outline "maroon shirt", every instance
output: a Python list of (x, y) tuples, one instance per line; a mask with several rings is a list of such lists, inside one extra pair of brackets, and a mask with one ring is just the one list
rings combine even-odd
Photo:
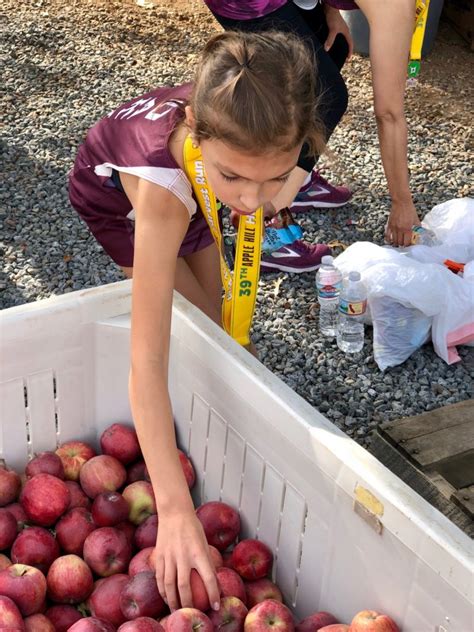
[[(203, 0), (212, 12), (223, 17), (235, 20), (249, 20), (262, 17), (269, 14), (286, 4), (288, 0)], [(350, 10), (358, 8), (356, 3), (351, 0), (322, 0), (327, 4), (337, 9)]]
[(128, 173), (150, 181), (170, 191), (186, 206), (190, 217), (190, 226), (179, 255), (184, 256), (212, 243), (212, 236), (193, 195), (191, 184), (186, 175), (176, 162), (168, 148), (168, 141), (171, 134), (184, 117), (184, 106), (190, 94), (191, 84), (169, 88), (159, 88), (122, 105), (91, 128), (79, 150), (69, 181), (69, 194), (72, 205), (86, 222), (98, 241), (119, 265), (129, 267), (133, 265), (133, 239), (135, 212), (130, 201), (114, 180), (113, 173)]

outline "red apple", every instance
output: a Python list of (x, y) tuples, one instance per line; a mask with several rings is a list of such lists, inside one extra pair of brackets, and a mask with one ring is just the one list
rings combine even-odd
[(138, 526), (143, 522), (151, 515), (156, 514), (156, 508), (155, 499), (151, 483), (144, 481), (137, 481), (125, 487), (122, 493), (129, 506), (129, 521)]
[(127, 502), (119, 492), (102, 492), (93, 500), (91, 511), (94, 522), (100, 527), (113, 526), (128, 519), (129, 507)]
[(199, 506), (196, 511), (196, 515), (202, 524), (208, 543), (213, 545), (220, 551), (224, 551), (228, 546), (234, 542), (240, 531), (240, 520), (239, 515), (235, 509), (225, 503), (217, 501), (212, 501)]
[(336, 623), (338, 624), (332, 624), (319, 628), (319, 632), (350, 632), (351, 629), (348, 625), (340, 623)]
[(90, 512), (85, 508), (79, 506), (68, 511), (57, 523), (55, 528), (57, 540), (64, 552), (82, 556), (84, 543), (86, 539), (97, 527)]
[(61, 459), (55, 452), (42, 452), (31, 459), (27, 465), (25, 471), (26, 476), (28, 479), (38, 474), (46, 473), (64, 480), (65, 476), (64, 469)]
[(24, 631), (25, 627), (22, 616), (15, 602), (9, 597), (4, 595), (0, 595), (0, 630), (11, 631), (15, 630), (20, 631)]
[(142, 460), (140, 460), (135, 463), (131, 465), (127, 468), (127, 474), (126, 485), (130, 484), (139, 480), (149, 480), (148, 474), (145, 462)]
[(248, 607), (251, 608), (255, 605), (267, 599), (272, 599), (278, 601), (283, 602), (283, 596), (278, 586), (269, 579), (265, 578), (261, 578), (252, 582), (246, 582), (245, 587)]
[(125, 465), (136, 461), (141, 455), (141, 451), (136, 432), (133, 428), (127, 425), (119, 423), (114, 423), (103, 432), (100, 438), (100, 444), (103, 453), (114, 457)]
[(66, 480), (70, 480), (75, 481), (79, 480), (80, 471), (84, 463), (95, 456), (96, 454), (95, 450), (88, 444), (81, 441), (70, 441), (64, 443), (57, 448), (56, 453), (61, 459), (63, 466)]
[(11, 560), (5, 555), (0, 553), (0, 571), (6, 568), (12, 564)]
[(4, 508), (0, 508), (0, 551), (5, 550), (11, 546), (17, 536), (17, 521), (12, 513), (8, 510)]
[(352, 620), (350, 626), (351, 632), (400, 632), (399, 628), (392, 618), (387, 615), (378, 613), (377, 611), (371, 610), (363, 610), (356, 614)]
[(84, 559), (93, 571), (98, 575), (106, 577), (116, 573), (125, 573), (131, 558), (131, 547), (125, 534), (121, 531), (113, 527), (103, 527), (95, 530), (88, 535), (84, 543), (83, 550), (83, 555)]
[(60, 555), (60, 551), (58, 543), (50, 531), (42, 527), (28, 527), (21, 532), (15, 540), (11, 549), (11, 556), (12, 562), (32, 566), (38, 568), (42, 573), (46, 574), (53, 561)]
[(68, 632), (115, 632), (115, 627), (110, 623), (104, 620), (94, 617), (86, 617), (80, 619), (69, 628)]
[(91, 570), (85, 561), (77, 555), (69, 554), (60, 557), (55, 560), (48, 571), (47, 577), (48, 595), (53, 602), (65, 604), (74, 604), (79, 603), (86, 599), (92, 591), (93, 587), (93, 578)]
[(9, 597), (15, 602), (22, 615), (25, 617), (40, 611), (46, 596), (46, 579), (43, 573), (39, 570), (29, 565), (18, 564), (14, 564), (0, 572), (0, 594)]
[(151, 555), (154, 551), (154, 547), (148, 547), (138, 552), (131, 560), (128, 569), (128, 575), (133, 576), (140, 572), (154, 570), (153, 559), (152, 561)]
[(223, 597), (220, 601), (220, 607), (218, 611), (212, 611), (209, 613), (209, 617), (215, 629), (224, 632), (242, 632), (246, 616), (248, 612), (247, 608), (241, 600), (235, 597)]
[(211, 545), (208, 546), (210, 556), (215, 569), (217, 569), (223, 566), (223, 558), (219, 550), (215, 547)]
[(127, 583), (122, 589), (120, 596), (120, 607), (127, 620), (131, 620), (140, 617), (151, 617), (156, 618), (165, 610), (166, 606), (158, 590), (154, 571), (146, 571), (137, 574), (129, 579)]
[(233, 570), (231, 558), (232, 560), (232, 554), (233, 550), (229, 550), (231, 551), (227, 551), (222, 554), (223, 562), (223, 566), (228, 568), (232, 568)]
[(214, 632), (214, 627), (210, 619), (202, 612), (195, 608), (182, 608), (172, 613), (167, 620), (166, 625), (166, 632)]
[(102, 492), (109, 491), (116, 491), (124, 484), (126, 477), (126, 470), (122, 463), (112, 456), (106, 455), (98, 455), (90, 459), (84, 463), (80, 471), (80, 483), (84, 492), (93, 499)]
[(4, 464), (4, 461), (0, 461), (0, 507), (4, 507), (4, 506), (14, 502), (18, 497), (21, 487), (21, 479), (18, 473), (13, 470), (8, 469)]
[(136, 619), (124, 623), (118, 628), (119, 632), (164, 632), (164, 629), (161, 624), (157, 621), (149, 617), (139, 617)]
[(253, 539), (245, 539), (238, 543), (233, 550), (231, 561), (233, 567), (244, 579), (251, 580), (255, 580), (266, 576), (270, 572), (273, 561), (273, 555), (269, 547), (259, 540)]
[(223, 567), (217, 569), (216, 574), (220, 590), (221, 597), (236, 597), (242, 601), (247, 606), (247, 598), (244, 584), (237, 572), (232, 569)]
[(103, 579), (96, 583), (92, 592), (88, 599), (87, 604), (88, 608), (93, 616), (107, 621), (118, 627), (127, 620), (123, 614), (120, 608), (120, 595), (122, 588), (126, 585), (129, 580), (128, 575), (119, 573)]
[(170, 614), (167, 615), (161, 619), (160, 620), (159, 622), (166, 632), (167, 628), (167, 622), (170, 616)]
[(119, 523), (113, 527), (123, 532), (126, 536), (133, 550), (134, 548), (134, 540), (136, 529), (135, 525), (134, 525), (127, 520)]
[(191, 569), (190, 578), (190, 585), (192, 596), (193, 606), (201, 611), (207, 611), (210, 607), (209, 599), (205, 585), (201, 577), (196, 569)]
[(158, 518), (157, 514), (152, 514), (141, 523), (136, 529), (134, 537), (134, 543), (137, 548), (142, 549), (154, 546), (156, 542), (158, 530)]
[(17, 521), (18, 531), (19, 533), (23, 529), (28, 521), (28, 519), (25, 511), (20, 503), (16, 502), (17, 503), (12, 503), (5, 506), (5, 508), (12, 513)]
[(83, 617), (79, 611), (74, 606), (68, 605), (55, 605), (48, 608), (45, 613), (48, 618), (53, 624), (57, 632), (65, 632), (77, 621)]
[(77, 482), (70, 480), (66, 480), (65, 483), (69, 490), (70, 494), (70, 502), (67, 509), (69, 510), (78, 507), (82, 507), (90, 510), (91, 505), (91, 501), (85, 493)]
[(337, 619), (331, 614), (327, 612), (323, 611), (319, 611), (312, 614), (300, 621), (296, 626), (296, 632), (318, 632), (322, 627), (331, 625), (339, 623)]
[(36, 613), (24, 619), (25, 627), (27, 632), (56, 632), (55, 628), (53, 624), (45, 615), (40, 613)]
[(190, 490), (194, 486), (196, 479), (195, 471), (191, 461), (189, 457), (185, 453), (178, 449), (178, 454), (188, 487)]
[(257, 604), (250, 609), (246, 617), (244, 624), (244, 628), (245, 632), (270, 632), (268, 631), (290, 632), (294, 632), (294, 623), (291, 611), (282, 603), (273, 599), (268, 599)]
[(35, 476), (27, 481), (21, 493), (20, 501), (29, 519), (39, 526), (52, 526), (66, 510), (70, 501), (70, 496), (68, 488), (63, 481), (56, 477), (46, 473), (42, 473)]

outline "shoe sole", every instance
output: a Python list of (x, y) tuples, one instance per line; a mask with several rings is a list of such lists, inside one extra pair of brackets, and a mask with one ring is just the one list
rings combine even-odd
[[(343, 206), (347, 204), (350, 200), (345, 201), (337, 203), (333, 202), (334, 203), (326, 202), (316, 202), (312, 203), (302, 202), (293, 202), (290, 209), (293, 213), (294, 210), (298, 211), (309, 210), (316, 208), (338, 208)], [(301, 210), (299, 207), (307, 207)]]
[(281, 271), (291, 273), (297, 273), (311, 272), (317, 270), (321, 264), (313, 265), (308, 267), (302, 268), (297, 268), (286, 266), (279, 264), (266, 263), (261, 263), (260, 270), (262, 272), (266, 272)]

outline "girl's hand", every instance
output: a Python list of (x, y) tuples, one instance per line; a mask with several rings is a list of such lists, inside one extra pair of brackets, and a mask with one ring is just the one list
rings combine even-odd
[(414, 204), (410, 201), (405, 203), (392, 203), (392, 207), (386, 229), (385, 236), (386, 240), (396, 246), (407, 246), (411, 245), (412, 239), (412, 227), (421, 223), (418, 217)]
[(220, 592), (217, 581), (214, 566), (211, 560), (207, 543), (203, 528), (194, 511), (185, 511), (169, 514), (160, 513), (158, 534), (155, 551), (153, 553), (158, 590), (172, 611), (184, 607), (193, 607), (190, 579), (191, 569), (196, 569), (205, 585), (211, 606), (215, 610), (219, 610), (220, 598)]
[(336, 37), (339, 34), (343, 35), (347, 42), (349, 50), (347, 60), (351, 58), (353, 51), (353, 40), (347, 24), (341, 15), (339, 10), (325, 4), (323, 5), (329, 32), (327, 38), (324, 44), (325, 51), (329, 51), (333, 45)]

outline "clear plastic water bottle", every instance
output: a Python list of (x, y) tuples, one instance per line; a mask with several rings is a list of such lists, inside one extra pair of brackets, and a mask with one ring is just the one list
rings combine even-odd
[(424, 245), (430, 247), (440, 245), (441, 243), (433, 232), (426, 228), (420, 225), (417, 225), (412, 227), (412, 245)]
[(364, 325), (363, 320), (367, 305), (367, 294), (359, 272), (354, 271), (349, 274), (348, 280), (342, 289), (339, 302), (339, 310), (337, 332), (337, 345), (344, 353), (356, 353), (362, 350), (364, 343)]
[(319, 322), (319, 326), (321, 334), (328, 337), (336, 337), (337, 327), (339, 298), (342, 286), (342, 274), (334, 265), (332, 256), (327, 255), (322, 257), (321, 264), (316, 275), (316, 285), (318, 301), (320, 306)]

